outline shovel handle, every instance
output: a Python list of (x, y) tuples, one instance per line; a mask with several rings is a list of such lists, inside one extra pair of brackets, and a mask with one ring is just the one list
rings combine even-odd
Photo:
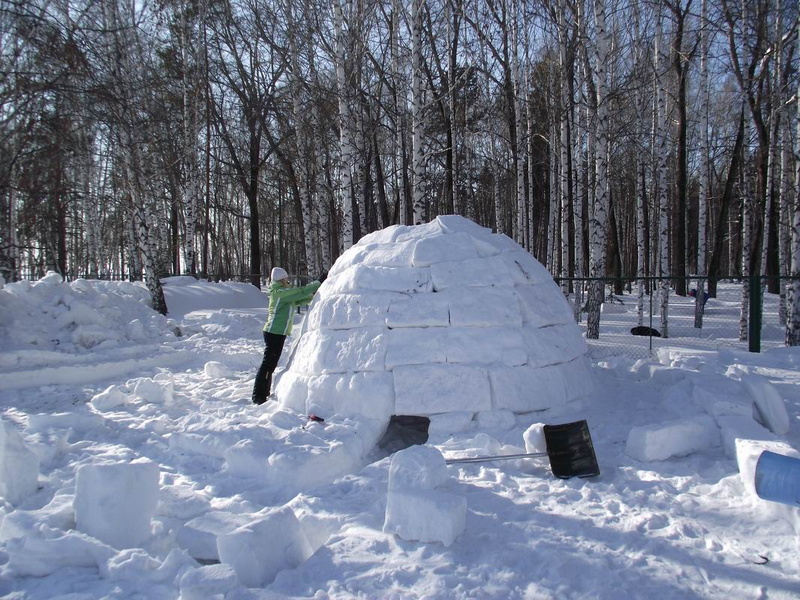
[(502, 460), (522, 458), (547, 457), (549, 453), (545, 452), (539, 452), (537, 453), (525, 453), (505, 455), (489, 456), (481, 456), (450, 459), (446, 459), (446, 464), (487, 462), (497, 460)]

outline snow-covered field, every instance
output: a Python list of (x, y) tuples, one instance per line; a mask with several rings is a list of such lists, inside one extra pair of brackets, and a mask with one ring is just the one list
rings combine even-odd
[[(0, 291), (0, 485), (7, 500), (0, 509), (0, 597), (33, 599), (156, 598), (376, 598), (798, 598), (800, 591), (798, 508), (759, 499), (753, 494), (752, 456), (760, 446), (740, 443), (738, 462), (735, 438), (769, 438), (771, 446), (788, 454), (800, 446), (800, 350), (769, 347), (781, 338), (778, 326), (765, 322), (765, 352), (753, 355), (738, 341), (738, 287), (727, 283), (710, 303), (703, 332), (691, 329), (689, 301), (675, 298), (671, 339), (655, 340), (653, 358), (631, 358), (631, 348), (649, 341), (627, 334), (635, 319), (633, 298), (603, 314), (601, 341), (589, 343), (594, 392), (579, 404), (474, 425), (460, 435), (431, 437), (429, 443), (448, 456), (525, 452), (524, 434), (532, 425), (587, 419), (602, 473), (598, 478), (561, 480), (552, 476), (545, 458), (450, 465), (436, 491), (467, 500), (465, 527), (451, 544), (416, 542), (384, 532), (391, 458), (373, 454), (361, 470), (336, 478), (309, 468), (308, 456), (329, 447), (346, 428), (337, 419), (316, 422), (270, 403), (258, 408), (250, 403), (252, 378), (261, 356), (266, 297), (249, 285), (198, 283), (180, 277), (166, 285), (169, 320), (146, 308), (147, 290), (136, 284), (81, 281), (68, 284), (51, 275), (39, 282), (6, 284)], [(271, 470), (249, 461), (261, 450), (288, 458)], [(244, 575), (265, 575), (270, 582), (253, 587)], [(752, 418), (754, 401), (761, 402), (757, 415), (770, 432)], [(434, 530), (438, 523), (422, 520), (423, 529)], [(773, 315), (775, 298), (767, 297)]]

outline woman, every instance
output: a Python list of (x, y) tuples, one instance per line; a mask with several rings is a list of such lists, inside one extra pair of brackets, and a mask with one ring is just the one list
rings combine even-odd
[(325, 277), (324, 275), (317, 280), (305, 286), (295, 288), (291, 285), (288, 274), (282, 267), (274, 267), (271, 272), (271, 283), (268, 289), (269, 303), (267, 320), (263, 330), (263, 335), (266, 347), (263, 356), (262, 362), (256, 375), (252, 396), (252, 403), (259, 405), (265, 403), (271, 392), (272, 375), (279, 361), (286, 338), (291, 333), (294, 309), (298, 306), (309, 304)]

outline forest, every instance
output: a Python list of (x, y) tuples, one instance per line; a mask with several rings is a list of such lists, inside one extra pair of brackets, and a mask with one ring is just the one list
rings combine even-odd
[(52, 270), (66, 277), (144, 280), (157, 310), (165, 311), (160, 278), (178, 274), (262, 284), (275, 264), (299, 278), (319, 275), (365, 234), (394, 224), (414, 225), (456, 213), (515, 240), (542, 262), (569, 292), (587, 287), (588, 337), (596, 337), (605, 277), (639, 281), (639, 292), (658, 284), (664, 321), (670, 292), (685, 296), (692, 277), (700, 295), (722, 277), (742, 278), (746, 305), (751, 275), (764, 276), (771, 290), (786, 296), (787, 344), (800, 345), (800, 239), (800, 133), (798, 7), (794, 0), (309, 0), (0, 0), (0, 275), (6, 281), (37, 278)]

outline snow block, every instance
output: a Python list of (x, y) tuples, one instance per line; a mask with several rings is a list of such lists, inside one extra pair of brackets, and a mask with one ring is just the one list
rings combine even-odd
[(721, 431), (723, 447), (727, 455), (731, 458), (736, 458), (737, 454), (737, 440), (743, 439), (748, 440), (768, 441), (777, 440), (776, 436), (767, 429), (748, 416), (722, 416), (715, 419)]
[(204, 372), (206, 376), (212, 379), (229, 379), (234, 377), (233, 371), (226, 365), (218, 361), (207, 361), (204, 366)]
[(521, 315), (524, 323), (537, 327), (544, 327), (574, 323), (574, 317), (571, 307), (561, 293), (559, 288), (552, 283), (552, 277), (549, 283), (518, 285), (514, 288), (519, 302)]
[(504, 262), (498, 256), (483, 258), (477, 258), (433, 263), (430, 267), (430, 272), (434, 291), (440, 291), (451, 288), (468, 287), (513, 286), (513, 280)]
[(346, 417), (359, 417), (387, 421), (393, 413), (395, 404), (394, 391), (394, 381), (391, 372), (362, 372), (324, 375), (309, 378), (307, 390), (308, 395), (304, 413), (328, 418), (336, 414)]
[(633, 458), (644, 462), (664, 460), (673, 457), (685, 456), (701, 450), (711, 448), (720, 444), (720, 435), (718, 427), (711, 417), (704, 415), (699, 417), (670, 421), (651, 425), (631, 428), (626, 445), (626, 453)]
[(465, 529), (467, 503), (465, 498), (432, 489), (408, 489), (391, 490), (388, 494), (383, 532), (397, 535), (404, 540), (426, 542), (439, 542), (449, 547)]
[(774, 440), (764, 440), (736, 439), (736, 458), (741, 480), (748, 495), (753, 498), (758, 498), (755, 485), (755, 477), (758, 460), (764, 451), (768, 451), (794, 458), (800, 458), (800, 453), (785, 442)]
[(782, 436), (788, 433), (790, 428), (790, 419), (783, 399), (773, 385), (767, 380), (761, 376), (749, 374), (742, 376), (741, 381), (747, 390), (755, 405), (755, 419), (777, 435)]
[(395, 414), (425, 416), (444, 412), (459, 411), (468, 411), (477, 412), (492, 409), (491, 392), (486, 370), (481, 368), (458, 365), (435, 365), (427, 365), (395, 368), (393, 372), (395, 391)]
[(436, 235), (418, 240), (415, 245), (412, 259), (414, 267), (429, 267), (435, 263), (444, 262), (463, 261), (480, 257), (471, 235), (461, 232), (448, 235)]
[(395, 453), (392, 457), (390, 466), (388, 487), (389, 491), (400, 489), (432, 489), (444, 483), (448, 479), (447, 466), (444, 458), (439, 450), (432, 446), (420, 445), (415, 445)]
[(309, 313), (309, 330), (328, 329), (345, 329), (384, 326), (391, 303), (407, 298), (407, 295), (393, 292), (372, 292), (365, 297), (358, 293), (329, 296), (319, 301), (314, 310)]
[(473, 288), (462, 287), (449, 289), (446, 293), (449, 299), (450, 321), (452, 327), (520, 327), (523, 322), (518, 300), (512, 288), (491, 287)]
[[(518, 248), (510, 251), (502, 252), (500, 257), (506, 265), (510, 273), (515, 284), (547, 283), (552, 285), (553, 279), (552, 274), (528, 252), (522, 249)], [(512, 248), (517, 245), (510, 238), (508, 246)]]
[(534, 453), (547, 452), (547, 448), (546, 439), (544, 433), (544, 423), (534, 423), (526, 429), (523, 435), (526, 453)]
[(506, 410), (491, 410), (477, 413), (475, 417), (477, 426), (482, 429), (490, 429), (511, 430), (516, 424), (516, 418), (513, 412)]
[(518, 366), (527, 363), (527, 355), (519, 328), (501, 327), (452, 327), (447, 329), (443, 340), (446, 356), (446, 362), (459, 364)]
[(117, 549), (137, 547), (149, 539), (151, 532), (151, 522), (158, 504), (160, 468), (157, 464), (148, 460), (137, 460), (127, 463), (93, 464), (83, 465), (77, 469), (74, 505), (77, 529)]
[(393, 301), (390, 306), (386, 318), (386, 325), (390, 328), (419, 327), (447, 327), (450, 323), (449, 297), (443, 294), (415, 294)]
[(585, 362), (582, 357), (571, 362), (536, 368), (529, 365), (514, 367), (493, 369), (489, 373), (491, 384), (494, 409), (505, 409), (514, 412), (524, 412), (542, 410), (558, 406), (587, 395), (591, 391), (592, 379)]
[(163, 385), (149, 378), (142, 378), (137, 381), (134, 388), (134, 396), (148, 402), (156, 404), (163, 405), (171, 401), (173, 394), (173, 387), (171, 382), (166, 385)]
[(116, 385), (112, 385), (102, 392), (92, 397), (90, 402), (95, 409), (101, 412), (106, 412), (125, 405), (127, 402), (127, 395), (122, 391)]
[(520, 330), (524, 343), (527, 358), (526, 364), (536, 367), (569, 362), (587, 353), (588, 347), (577, 325), (573, 323), (537, 328), (524, 327)]
[(36, 454), (27, 447), (21, 435), (12, 423), (0, 419), (0, 496), (11, 504), (16, 505), (37, 491), (40, 461)]
[(218, 511), (212, 511), (190, 520), (177, 530), (176, 542), (180, 548), (186, 550), (191, 557), (200, 560), (220, 560), (217, 548), (217, 538), (222, 535), (228, 534), (253, 521), (251, 516)]
[(301, 374), (293, 370), (284, 370), (276, 374), (274, 386), (274, 395), (285, 408), (292, 410), (297, 413), (303, 414), (306, 410), (306, 401), (308, 394), (308, 385), (309, 377)]
[(247, 587), (262, 587), (272, 582), (280, 571), (298, 566), (307, 560), (313, 552), (300, 523), (291, 508), (285, 506), (265, 513), (257, 520), (219, 537), (217, 541), (218, 552), (221, 563), (231, 565), (242, 584)]
[(403, 365), (418, 365), (447, 362), (447, 356), (445, 346), (445, 337), (450, 329), (442, 327), (435, 330), (425, 327), (391, 329), (387, 334), (386, 368), (390, 370)]
[(428, 430), (429, 435), (450, 435), (456, 433), (461, 433), (469, 430), (472, 426), (474, 413), (467, 411), (457, 411), (453, 412), (431, 415)]
[(365, 328), (364, 329), (309, 331), (300, 338), (294, 360), (296, 364), (308, 374), (338, 373), (364, 371), (383, 371), (385, 367), (385, 359), (387, 343), (387, 338), (385, 329)]
[(230, 565), (220, 564), (215, 564), (187, 570), (180, 579), (179, 584), (180, 593), (179, 600), (224, 600), (227, 594), (239, 587), (239, 581), (235, 571)]

